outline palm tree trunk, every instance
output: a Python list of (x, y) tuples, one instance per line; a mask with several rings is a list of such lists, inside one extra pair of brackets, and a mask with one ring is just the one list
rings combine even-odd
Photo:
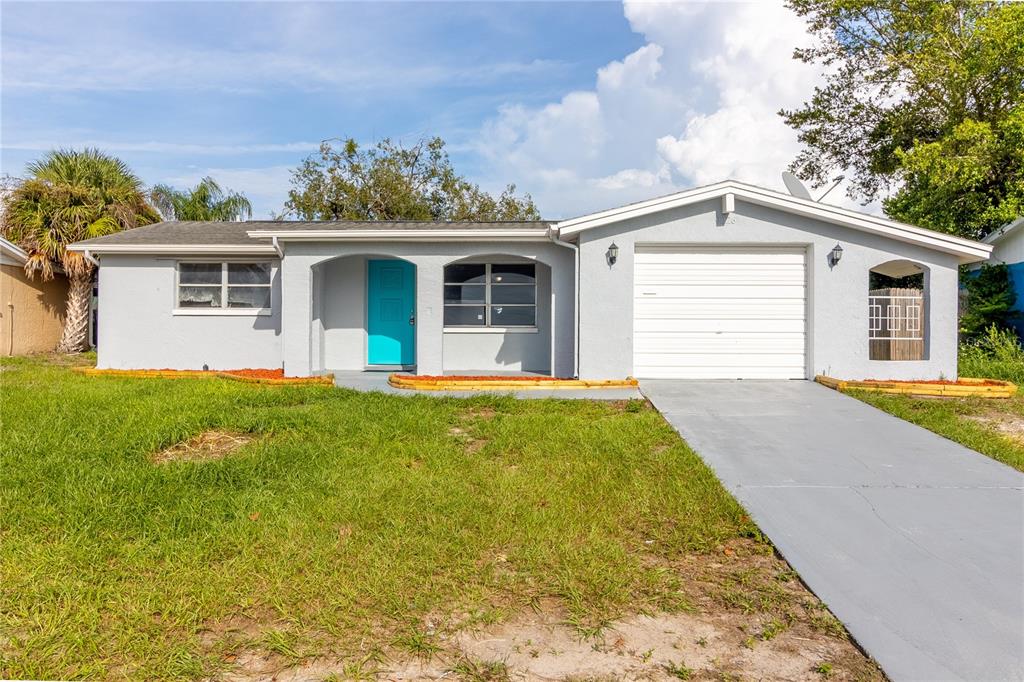
[(85, 351), (89, 348), (88, 331), (89, 327), (90, 302), (92, 294), (92, 271), (83, 273), (77, 273), (70, 278), (65, 322), (61, 339), (56, 351), (63, 353), (73, 353)]

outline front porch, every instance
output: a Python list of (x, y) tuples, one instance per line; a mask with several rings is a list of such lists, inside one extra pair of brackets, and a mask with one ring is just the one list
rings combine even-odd
[[(574, 264), (571, 251), (549, 244), (448, 244), (357, 244), (289, 244), (283, 258), (284, 370), (289, 377), (332, 372), (337, 376), (378, 371), (385, 377), (390, 370), (433, 375), (460, 373), (478, 375), (526, 373), (562, 377), (574, 376)], [(305, 319), (301, 323), (291, 322), (301, 313)]]
[[(527, 389), (505, 388), (420, 391), (394, 387), (389, 382), (390, 372), (382, 371), (360, 371), (343, 370), (334, 372), (334, 382), (337, 387), (362, 392), (378, 392), (402, 396), (429, 395), (435, 397), (452, 397), (467, 398), (483, 395), (508, 395), (520, 399), (542, 399), (546, 398), (604, 400), (631, 400), (644, 398), (638, 388), (628, 386), (599, 388), (595, 387), (577, 388), (533, 388)], [(539, 376), (526, 373), (509, 372), (503, 374), (499, 373), (494, 376)], [(463, 376), (464, 373), (445, 373), (451, 376)]]

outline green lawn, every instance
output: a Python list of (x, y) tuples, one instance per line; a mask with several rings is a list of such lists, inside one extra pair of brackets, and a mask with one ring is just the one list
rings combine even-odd
[(1005, 400), (983, 399), (979, 398), (957, 399), (916, 398), (907, 396), (882, 394), (863, 391), (849, 391), (850, 395), (903, 419), (919, 425), (1024, 472), (1024, 393), (1019, 388), (1016, 397)]
[[(79, 376), (57, 361), (38, 359), (4, 359), (0, 365), (0, 677), (59, 678), (198, 678), (226, 669), (239, 647), (260, 647), (294, 661), (323, 652), (361, 657), (392, 647), (428, 652), (434, 645), (423, 624), (426, 617), (466, 624), (488, 622), (553, 597), (583, 632), (623, 613), (687, 607), (682, 576), (664, 566), (747, 536), (769, 556), (771, 549), (706, 467), (646, 402), (515, 401), (507, 398), (444, 399), (363, 394), (322, 387), (263, 387), (216, 379), (162, 380)], [(154, 453), (211, 429), (256, 435), (250, 443), (220, 460), (154, 463)]]

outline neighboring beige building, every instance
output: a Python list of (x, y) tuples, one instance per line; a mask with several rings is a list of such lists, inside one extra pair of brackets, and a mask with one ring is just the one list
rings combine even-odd
[(23, 269), (28, 254), (14, 244), (0, 237), (0, 355), (17, 355), (54, 350), (60, 339), (64, 318), (68, 284), (63, 273), (56, 273), (52, 280), (44, 281), (39, 277), (29, 280)]

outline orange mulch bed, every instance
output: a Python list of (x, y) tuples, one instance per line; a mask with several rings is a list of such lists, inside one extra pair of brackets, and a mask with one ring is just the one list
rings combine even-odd
[(168, 368), (163, 368), (152, 370), (138, 370), (141, 371), (149, 371), (173, 373), (183, 373), (201, 375), (229, 374), (235, 376), (254, 378), (275, 379), (283, 379), (285, 376), (283, 368), (274, 369), (252, 368), (247, 368), (220, 370), (179, 370)]
[(273, 369), (254, 369), (248, 368), (246, 369), (238, 369), (224, 370), (223, 373), (254, 378), (277, 379), (283, 379), (285, 376), (283, 368)]
[(333, 384), (333, 375), (325, 375), (305, 377), (286, 377), (283, 369), (245, 368), (226, 370), (192, 370), (158, 369), (132, 370), (104, 369), (77, 367), (72, 371), (93, 376), (114, 376), (156, 378), (199, 378), (212, 377), (245, 382), (277, 385), (294, 384)]

